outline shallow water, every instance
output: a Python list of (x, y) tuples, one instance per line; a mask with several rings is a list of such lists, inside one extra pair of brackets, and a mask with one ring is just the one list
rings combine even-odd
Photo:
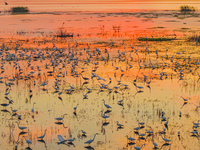
[[(198, 123), (199, 108), (194, 105), (200, 105), (199, 96), (199, 43), (185, 41), (192, 31), (198, 32), (199, 18), (188, 14), (184, 16), (173, 11), (155, 12), (120, 13), (92, 13), (87, 12), (74, 14), (63, 12), (59, 15), (52, 14), (4, 15), (0, 16), (8, 26), (1, 29), (1, 37), (0, 41), (1, 49), (1, 78), (0, 88), (1, 104), (8, 103), (10, 99), (14, 102), (6, 107), (0, 106), (1, 132), (0, 149), (13, 149), (18, 141), (18, 149), (111, 149), (134, 149), (134, 146), (141, 146), (145, 144), (142, 149), (153, 149), (153, 142), (157, 143), (159, 149), (173, 149), (199, 149), (199, 135), (189, 133), (193, 130), (193, 122)], [(65, 21), (64, 27), (74, 34), (74, 38), (57, 38), (52, 35)], [(166, 37), (174, 39), (170, 41), (154, 42), (147, 41), (141, 42), (136, 39), (139, 37)], [(74, 143), (59, 144), (58, 134), (65, 139), (75, 138)], [(95, 133), (99, 133), (90, 147), (83, 143), (92, 138)], [(153, 131), (152, 135), (145, 134), (144, 138), (139, 138), (138, 134), (145, 133), (147, 129)], [(167, 145), (160, 134), (166, 127), (163, 137), (172, 140)], [(22, 126), (27, 127), (24, 134), (18, 127), (16, 120)], [(45, 128), (47, 132), (43, 142), (36, 137), (43, 135)], [(57, 122), (54, 118), (61, 117), (66, 113), (68, 113), (61, 122)], [(144, 126), (140, 126), (138, 133), (133, 129), (139, 126), (138, 122), (144, 122)], [(105, 120), (101, 115), (101, 110), (110, 117)], [(103, 99), (113, 108), (108, 109), (104, 106)], [(134, 143), (128, 141), (126, 135), (136, 139)], [(168, 127), (163, 124), (167, 122), (162, 120), (162, 114), (168, 121)], [(23, 136), (32, 141), (29, 147)], [(120, 26), (119, 32), (113, 29), (113, 25)], [(117, 127), (117, 121), (122, 124), (124, 128)], [(12, 112), (10, 107), (17, 110), (17, 115)], [(82, 135), (81, 130), (87, 131), (86, 136)], [(17, 34), (21, 29), (25, 34)], [(185, 104), (183, 98), (189, 99)], [(178, 18), (174, 17), (174, 13), (178, 14)], [(79, 104), (75, 113), (74, 108)], [(40, 24), (43, 20), (47, 24)], [(35, 32), (38, 28), (40, 34)], [(32, 111), (34, 101), (34, 114)], [(21, 115), (21, 120), (16, 116)], [(123, 103), (117, 103), (123, 99)], [(199, 16), (198, 11), (195, 15)], [(180, 136), (177, 135), (180, 130)]]
[[(25, 149), (27, 145), (20, 130), (17, 125), (16, 120), (22, 126), (27, 127), (25, 136), (32, 141), (30, 149), (63, 149), (67, 148), (74, 149), (81, 149), (87, 146), (84, 142), (93, 138), (94, 133), (99, 133), (94, 141), (89, 148), (100, 149), (134, 149), (134, 146), (140, 146), (145, 143), (144, 149), (153, 149), (153, 141), (164, 149), (168, 149), (170, 145), (166, 145), (159, 134), (163, 130), (165, 121), (161, 120), (161, 111), (165, 112), (164, 117), (169, 118), (168, 129), (163, 136), (171, 140), (170, 144), (172, 149), (191, 149), (198, 148), (198, 136), (190, 136), (193, 129), (193, 123), (198, 121), (199, 110), (194, 106), (199, 104), (199, 96), (198, 67), (195, 71), (196, 65), (192, 63), (189, 68), (183, 66), (184, 76), (181, 81), (178, 72), (173, 71), (174, 63), (170, 63), (170, 59), (165, 58), (166, 45), (173, 45), (167, 46), (169, 58), (174, 56), (174, 62), (178, 62), (182, 64), (184, 58), (188, 60), (188, 56), (191, 56), (191, 62), (198, 60), (198, 54), (190, 54), (189, 49), (197, 50), (197, 46), (191, 43), (187, 43), (179, 41), (156, 43), (143, 43), (144, 45), (140, 47), (137, 54), (133, 52), (131, 47), (124, 48), (113, 48), (107, 47), (110, 57), (108, 61), (97, 60), (96, 53), (95, 44), (90, 43), (91, 49), (87, 52), (83, 48), (87, 48), (87, 44), (79, 45), (73, 48), (75, 41), (69, 41), (71, 49), (64, 47), (64, 52), (65, 56), (59, 58), (60, 63), (55, 66), (53, 76), (48, 76), (47, 71), (52, 71), (53, 67), (50, 62), (50, 58), (48, 58), (45, 49), (38, 49), (44, 54), (45, 60), (31, 58), (29, 68), (27, 59), (16, 61), (23, 70), (20, 78), (18, 67), (13, 67), (15, 61), (4, 61), (6, 51), (3, 50), (2, 70), (6, 70), (1, 74), (2, 80), (0, 93), (2, 98), (1, 103), (9, 103), (6, 97), (14, 102), (5, 108), (1, 107), (1, 136), (1, 148), (6, 149), (13, 149), (19, 136), (19, 140), (18, 149)], [(89, 83), (85, 83), (81, 75), (74, 77), (71, 71), (73, 61), (68, 57), (72, 52), (77, 52), (78, 64), (74, 69), (79, 75), (82, 71), (83, 76), (89, 78)], [(138, 120), (145, 123), (144, 128), (139, 129), (139, 134), (143, 133), (147, 130), (153, 131), (153, 135), (145, 135), (144, 139), (139, 137), (134, 131), (134, 127), (138, 127)], [(57, 144), (59, 133), (65, 139), (76, 138), (72, 145)], [(97, 69), (95, 73), (107, 81), (99, 80), (95, 77), (91, 78), (93, 69), (98, 61)], [(10, 106), (18, 110), (16, 113), (22, 115), (21, 120), (17, 120), (17, 116), (12, 116)], [(45, 129), (48, 129), (44, 139), (45, 143), (37, 141), (37, 137), (43, 134)], [(100, 44), (99, 48), (101, 52), (100, 56), (107, 57), (105, 51), (105, 44)], [(59, 125), (54, 118), (60, 117), (67, 112), (67, 114)], [(94, 54), (90, 59), (92, 61), (85, 65), (84, 62), (89, 53)], [(129, 144), (126, 135), (130, 136), (136, 139), (134, 144)], [(101, 110), (110, 116), (106, 121), (101, 116)], [(113, 108), (108, 111), (102, 102), (103, 98), (107, 104)], [(101, 91), (99, 87), (101, 83), (106, 85), (111, 91), (106, 88)], [(16, 40), (11, 43), (6, 43), (5, 46), (14, 47)], [(159, 80), (161, 72), (165, 72), (167, 76), (163, 76), (162, 80)], [(5, 88), (11, 89), (9, 94), (5, 97)], [(184, 102), (181, 96), (188, 99), (188, 103), (183, 106)], [(81, 135), (81, 129), (87, 132), (86, 137)], [(147, 76), (146, 82), (151, 81), (148, 87), (144, 80), (144, 75)], [(125, 126), (123, 128), (118, 128), (117, 121)], [(59, 89), (55, 91), (55, 81), (58, 82)], [(33, 102), (36, 103), (34, 108), (35, 113), (30, 112), (33, 106)], [(153, 65), (160, 64), (153, 70), (151, 66), (150, 61)], [(29, 51), (25, 54), (30, 56), (30, 48), (35, 44), (30, 44)], [(169, 63), (169, 67), (163, 68), (164, 62)], [(75, 115), (73, 108), (79, 103)], [(4, 85), (9, 82), (13, 83), (11, 87)], [(144, 51), (148, 44), (149, 54)], [(157, 59), (156, 57), (155, 48), (159, 50)], [(24, 53), (22, 50), (18, 50), (16, 54)], [(48, 81), (48, 84), (42, 87), (41, 84)], [(144, 88), (140, 90), (133, 83)], [(130, 45), (129, 41), (125, 41), (124, 45)], [(123, 103), (119, 105), (118, 101), (124, 99)], [(52, 54), (53, 61), (58, 60), (53, 58), (57, 55)], [(13, 82), (8, 80), (16, 76)], [(113, 79), (109, 85), (109, 77)], [(91, 94), (86, 87), (86, 86), (91, 89)], [(83, 95), (89, 95), (85, 100)], [(180, 140), (178, 137), (178, 131), (180, 131)], [(43, 65), (49, 64), (48, 69)], [(75, 87), (73, 92), (70, 85)], [(184, 48), (189, 51), (183, 53)], [(126, 53), (119, 58), (119, 54)], [(66, 66), (62, 69), (62, 62)], [(34, 71), (32, 78), (30, 71)], [(141, 70), (138, 63), (140, 59)], [(124, 88), (126, 83), (129, 88)], [(183, 113), (179, 117), (179, 111)], [(182, 54), (175, 54), (180, 51)], [(118, 54), (118, 49), (122, 50)], [(82, 52), (81, 57), (78, 52)], [(120, 67), (117, 71), (115, 67)], [(191, 68), (191, 73), (187, 70)], [(62, 91), (62, 95), (57, 93)], [(32, 94), (32, 99), (28, 96)], [(131, 61), (131, 55), (134, 59)], [(39, 72), (36, 66), (39, 66)], [(42, 48), (45, 44), (40, 45)], [(115, 86), (119, 87), (115, 90)], [(32, 92), (28, 92), (31, 88)], [(50, 54), (54, 51), (49, 51)], [(30, 69), (33, 65), (33, 70)], [(134, 82), (135, 78), (138, 81)], [(182, 44), (181, 48), (178, 46)], [(37, 51), (32, 53), (38, 53)]]

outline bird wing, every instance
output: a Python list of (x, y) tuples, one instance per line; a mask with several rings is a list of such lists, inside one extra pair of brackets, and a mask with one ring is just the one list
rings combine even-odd
[(92, 140), (89, 140), (84, 143), (91, 143)]
[(61, 142), (65, 141), (63, 137), (60, 135), (58, 135), (58, 138), (60, 141)]

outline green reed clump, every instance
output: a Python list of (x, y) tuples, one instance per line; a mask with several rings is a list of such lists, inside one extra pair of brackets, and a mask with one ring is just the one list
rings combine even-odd
[(150, 38), (144, 37), (140, 37), (136, 40), (141, 41), (170, 41), (175, 39), (173, 38), (164, 38), (160, 37)]
[(28, 13), (29, 11), (28, 7), (18, 6), (16, 7), (12, 7), (11, 10), (12, 13)]
[(180, 6), (180, 11), (185, 13), (186, 12), (195, 12), (196, 10), (193, 6), (183, 5), (185, 6)]

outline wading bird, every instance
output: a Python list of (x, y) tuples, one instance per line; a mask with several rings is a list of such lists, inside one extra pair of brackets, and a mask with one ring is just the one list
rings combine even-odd
[(105, 100), (103, 98), (104, 106), (108, 109), (112, 108), (112, 107), (106, 104), (105, 105)]
[(44, 135), (42, 135), (36, 138), (44, 139), (43, 138), (45, 137), (46, 133), (47, 130), (45, 128)]
[(163, 139), (162, 134), (160, 134), (163, 140), (167, 143), (171, 142), (172, 141), (166, 138), (164, 138)]
[(97, 134), (98, 135), (100, 133), (96, 133), (94, 136), (94, 138), (89, 140), (83, 143), (86, 144), (91, 144), (94, 140)]
[(59, 121), (63, 120), (64, 116), (68, 114), (65, 113), (63, 116), (63, 117), (54, 118), (57, 120), (58, 121)]
[(133, 147), (137, 150), (140, 150), (145, 144), (144, 143), (141, 147), (135, 146)]
[(32, 143), (28, 138), (27, 140), (25, 136), (22, 136), (25, 138), (26, 142), (28, 145), (29, 148), (29, 144), (33, 144)]
[(16, 120), (17, 125), (18, 123), (18, 128), (21, 130), (23, 130), (27, 128), (28, 127), (19, 126), (19, 124)]
[(131, 137), (128, 137), (128, 135), (126, 135), (127, 139), (132, 142), (133, 141), (137, 140)]

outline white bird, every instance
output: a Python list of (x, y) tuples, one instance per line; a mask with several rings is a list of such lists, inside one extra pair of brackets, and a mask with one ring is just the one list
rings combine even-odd
[(143, 126), (145, 123), (143, 122), (139, 122), (139, 120), (137, 120), (139, 125)]
[(31, 110), (33, 114), (34, 112), (34, 104), (36, 104), (34, 101), (33, 106)]
[(107, 109), (112, 108), (112, 107), (106, 104), (105, 105), (105, 100), (103, 98), (104, 105)]
[(136, 127), (134, 128), (135, 132), (138, 132), (140, 128), (141, 127)]
[(194, 134), (198, 135), (198, 131), (197, 130), (193, 130), (195, 131), (189, 132), (193, 135), (196, 135)]
[(145, 144), (144, 144), (140, 147), (137, 146), (133, 147), (137, 150), (140, 150)]
[(105, 120), (110, 117), (107, 115), (103, 115), (103, 109), (101, 112), (102, 119), (103, 117)]
[(98, 134), (97, 132), (94, 136), (94, 138), (89, 140), (84, 143), (85, 144), (91, 144), (94, 140), (97, 134), (98, 136)]
[(54, 118), (57, 120), (58, 121), (59, 121), (63, 120), (64, 116), (68, 114), (65, 113), (63, 116), (63, 117)]
[(163, 138), (161, 134), (160, 134), (162, 138), (166, 143), (171, 142), (171, 140), (164, 138)]
[(27, 140), (25, 136), (22, 136), (25, 138), (26, 142), (28, 145), (29, 147), (29, 144), (33, 144), (32, 143), (28, 138)]
[(157, 143), (154, 143), (153, 141), (154, 149), (157, 148), (158, 148), (158, 147)]
[(118, 123), (118, 120), (117, 122), (117, 126), (120, 128), (122, 128), (124, 125)]
[(199, 126), (199, 121), (198, 119), (198, 123), (195, 123), (193, 120), (193, 125), (195, 126)]
[(46, 133), (47, 130), (45, 128), (44, 135), (42, 135), (36, 138), (44, 139), (43, 138), (45, 137)]
[(12, 106), (11, 109), (11, 110), (14, 114), (15, 113), (19, 110), (13, 110)]
[(86, 135), (86, 132), (82, 130), (81, 129), (82, 135), (82, 136)]
[(74, 112), (76, 112), (76, 110), (79, 104), (77, 104), (76, 107), (72, 108), (74, 109)]
[(146, 134), (146, 132), (144, 133), (139, 134), (140, 139), (141, 138), (145, 138), (144, 137)]
[(166, 127), (168, 124), (169, 116), (167, 120), (164, 124)]
[(162, 129), (164, 130), (159, 133), (164, 134), (166, 130), (166, 128), (164, 128)]
[(74, 138), (72, 139), (68, 139), (66, 140), (70, 142), (68, 143), (71, 143), (76, 139)]
[(184, 98), (181, 96), (184, 101), (187, 102), (188, 100), (189, 99)]
[(127, 136), (129, 135), (126, 135), (127, 139), (131, 141), (131, 142), (137, 140), (135, 138), (129, 137)]
[(122, 102), (123, 104), (124, 96), (123, 99), (118, 101), (117, 103), (121, 104)]
[(21, 130), (23, 130), (27, 128), (28, 127), (19, 126), (19, 124), (20, 123), (16, 122), (18, 124), (18, 128)]
[(56, 142), (59, 144), (63, 144), (68, 140), (66, 140), (60, 135), (58, 135), (58, 138), (60, 142)]

